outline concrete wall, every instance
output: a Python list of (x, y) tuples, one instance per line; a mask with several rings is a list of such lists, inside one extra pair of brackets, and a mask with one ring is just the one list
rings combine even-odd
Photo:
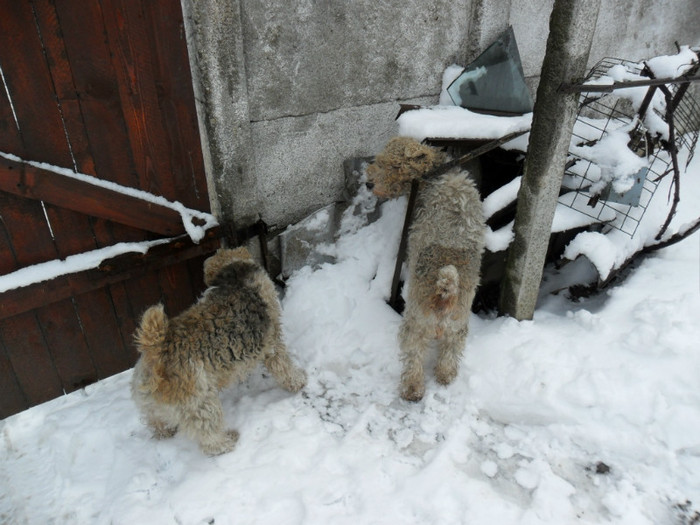
[[(401, 103), (436, 104), (444, 68), (452, 63), (467, 64), (510, 24), (514, 27), (526, 76), (534, 92), (545, 48), (553, 0), (435, 0), (429, 3), (415, 0), (347, 0), (182, 0), (204, 148), (215, 211), (225, 220), (233, 220), (240, 226), (261, 218), (273, 227), (283, 227), (342, 196), (344, 159), (374, 155), (396, 130), (394, 119)], [(674, 52), (674, 43), (699, 45), (698, 0), (603, 0), (591, 54), (591, 65), (605, 56), (635, 59)]]

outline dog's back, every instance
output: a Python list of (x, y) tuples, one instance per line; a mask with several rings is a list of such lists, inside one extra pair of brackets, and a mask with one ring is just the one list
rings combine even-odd
[(456, 168), (436, 179), (427, 182), (421, 189), (415, 218), (412, 225), (412, 236), (419, 235), (423, 237), (430, 237), (440, 243), (455, 246), (474, 246), (479, 253), (483, 249), (485, 226), (482, 205), (479, 192), (475, 184), (469, 177), (469, 173)]
[(484, 247), (485, 224), (479, 192), (467, 172), (454, 169), (436, 180), (428, 182), (421, 191), (419, 203), (409, 239), (409, 268), (414, 278), (411, 284), (412, 295), (421, 306), (424, 314), (432, 313), (439, 317), (444, 317), (456, 308), (469, 309), (472, 298), (471, 292), (478, 285), (481, 257)]
[(201, 358), (204, 363), (215, 363), (214, 368), (227, 368), (227, 364), (233, 366), (235, 362), (258, 358), (263, 350), (264, 343), (272, 328), (272, 321), (269, 309), (263, 297), (256, 278), (258, 273), (263, 271), (254, 262), (236, 260), (222, 269), (212, 281), (202, 300), (189, 310), (171, 321), (172, 339), (181, 341), (185, 338), (192, 337), (199, 339), (199, 344), (192, 344), (192, 351)]
[(151, 306), (144, 314), (135, 336), (137, 348), (142, 355), (142, 366), (151, 372), (153, 384), (148, 387), (152, 391), (162, 391), (166, 383), (184, 393), (192, 391), (193, 386), (174, 385), (177, 381), (177, 371), (182, 368), (201, 367), (209, 372), (226, 376), (230, 370), (245, 361), (253, 362), (261, 356), (266, 342), (272, 332), (272, 321), (268, 307), (259, 288), (255, 273), (264, 271), (251, 261), (234, 260), (219, 271), (199, 301), (176, 317), (168, 318), (161, 305)]

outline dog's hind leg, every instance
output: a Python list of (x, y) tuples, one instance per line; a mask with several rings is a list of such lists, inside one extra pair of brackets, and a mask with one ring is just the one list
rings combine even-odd
[[(175, 435), (178, 429), (178, 424), (179, 420), (177, 410), (170, 405), (162, 403), (155, 402), (151, 396), (147, 394), (136, 386), (132, 384), (132, 395), (134, 400), (142, 414), (146, 424), (155, 439), (162, 439), (169, 438)], [(138, 364), (134, 374), (138, 374), (142, 372), (142, 365)]]
[(455, 332), (446, 331), (443, 337), (438, 342), (438, 359), (435, 368), (435, 375), (437, 382), (443, 385), (449, 384), (453, 381), (457, 374), (465, 345), (468, 329), (465, 327)]
[(223, 414), (221, 403), (215, 390), (211, 390), (201, 397), (194, 398), (187, 406), (182, 415), (182, 429), (199, 443), (200, 448), (205, 454), (213, 456), (229, 452), (234, 448), (238, 440), (239, 435), (237, 431), (224, 429)]
[(284, 343), (280, 342), (276, 345), (274, 353), (267, 355), (264, 360), (264, 365), (282, 387), (291, 392), (296, 392), (302, 389), (306, 384), (307, 379), (305, 371), (295, 365), (287, 351)]
[(415, 323), (409, 319), (405, 318), (401, 326), (399, 334), (399, 340), (401, 352), (402, 369), (401, 380), (401, 397), (408, 401), (418, 401), (422, 399), (425, 391), (424, 366), (424, 358), (426, 350), (431, 340), (424, 331), (415, 329)]

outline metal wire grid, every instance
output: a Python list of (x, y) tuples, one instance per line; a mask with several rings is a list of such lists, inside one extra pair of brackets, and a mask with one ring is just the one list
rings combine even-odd
[[(592, 94), (582, 93), (578, 114), (572, 138), (572, 145), (592, 144), (600, 140), (608, 130), (635, 123), (630, 135), (631, 139), (628, 146), (631, 150), (640, 152), (648, 158), (648, 171), (642, 185), (638, 205), (623, 204), (590, 195), (589, 188), (599, 179), (594, 175), (598, 169), (594, 163), (570, 152), (566, 170), (560, 203), (604, 224), (604, 233), (616, 228), (630, 236), (634, 235), (655, 193), (661, 178), (667, 175), (671, 169), (671, 157), (659, 140), (651, 137), (629, 101), (613, 94)], [(674, 111), (674, 123), (677, 131), (675, 145), (679, 150), (686, 147), (689, 152), (688, 163), (692, 157), (698, 138), (700, 122), (700, 106), (686, 93)], [(643, 64), (612, 58), (604, 58), (589, 73), (585, 81), (597, 79), (607, 74), (612, 67), (622, 64), (629, 73), (642, 75)], [(675, 94), (678, 85), (672, 85), (668, 88)], [(666, 116), (657, 113), (666, 123)], [(648, 111), (657, 111), (651, 105)]]
[[(683, 147), (687, 148), (689, 154), (686, 165), (692, 160), (700, 133), (700, 105), (693, 97), (686, 93), (674, 111), (674, 122), (676, 127), (677, 135), (676, 143)], [(677, 91), (675, 85), (672, 93)]]

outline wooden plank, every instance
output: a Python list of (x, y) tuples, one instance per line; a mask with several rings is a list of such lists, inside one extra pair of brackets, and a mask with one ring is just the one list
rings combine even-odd
[[(48, 77), (40, 67), (36, 72), (31, 71), (35, 59), (42, 65), (43, 60), (28, 4), (16, 2), (5, 6), (0, 22), (0, 61), (8, 88), (12, 96), (12, 107), (3, 92), (1, 137), (3, 151), (23, 155), (25, 151), (23, 140), (35, 143), (42, 151), (50, 149), (57, 143), (56, 126), (60, 124), (55, 106), (51, 107), (51, 100)], [(7, 365), (0, 370), (3, 387), (3, 415), (49, 400), (63, 393), (62, 385), (35, 314), (26, 313), (9, 320), (0, 320), (0, 332)], [(8, 194), (0, 193), (0, 212), (3, 220), (2, 251), (1, 255), (3, 272), (52, 258), (56, 252), (40, 203), (32, 203)], [(32, 104), (29, 98), (37, 93), (50, 101), (43, 108)], [(43, 125), (32, 128), (24, 123), (39, 120), (41, 111), (46, 113)], [(12, 391), (14, 384), (22, 391), (23, 403)], [(24, 128), (21, 135), (15, 120), (15, 114)], [(59, 147), (65, 147), (65, 140), (58, 140)], [(60, 155), (51, 160), (70, 158)], [(25, 235), (23, 231), (30, 231), (33, 235)]]
[(167, 266), (206, 253), (214, 252), (219, 247), (218, 229), (211, 229), (199, 244), (194, 244), (187, 236), (178, 238), (169, 243), (153, 247), (145, 254), (125, 254), (103, 262), (98, 268), (55, 278), (51, 280), (4, 292), (0, 304), (0, 319), (11, 317), (40, 306), (49, 304), (131, 278), (140, 277), (149, 271)]
[[(53, 154), (56, 149), (68, 151), (58, 109), (53, 101), (50, 78), (45, 68), (41, 45), (36, 32), (30, 4), (26, 2), (5, 2), (0, 20), (0, 63), (3, 69), (3, 75), (12, 101), (11, 106), (4, 89), (0, 89), (2, 126), (2, 149), (6, 152), (24, 155), (27, 143), (32, 143), (40, 153), (48, 155), (40, 160), (70, 162), (70, 155)], [(53, 258), (56, 253), (40, 202), (31, 203), (18, 198), (0, 193), (0, 212), (3, 217), (8, 247), (0, 256), (3, 268), (10, 266), (10, 257), (18, 259), (12, 262), (17, 267)], [(18, 235), (13, 230), (12, 223), (23, 229), (32, 232), (32, 236)], [(15, 118), (19, 120), (21, 131), (15, 122)], [(39, 103), (32, 103), (34, 98), (40, 99)]]
[(90, 150), (88, 138), (84, 131), (80, 101), (74, 84), (71, 65), (68, 60), (62, 31), (59, 24), (54, 3), (44, 0), (30, 0), (35, 15), (36, 25), (43, 44), (49, 70), (57, 100), (60, 107), (64, 126), (77, 171), (95, 176), (95, 167)]
[(28, 312), (7, 320), (0, 320), (0, 332), (18, 382), (30, 406), (36, 405), (59, 396), (63, 394), (63, 387), (54, 366), (53, 361), (33, 312)]
[[(4, 38), (12, 56), (2, 56), (3, 64), (9, 64), (9, 73), (5, 75), (11, 92), (17, 95), (12, 100), (19, 120), (23, 151), (20, 156), (60, 166), (73, 166), (73, 161), (60, 108), (36, 21), (32, 4), (28, 1), (14, 3), (10, 12), (11, 28), (2, 27), (11, 33)], [(71, 301), (65, 300), (52, 305), (51, 309), (45, 307), (37, 309), (35, 319), (42, 337), (36, 337), (36, 345), (31, 349), (32, 354), (48, 351), (51, 358), (52, 368), (36, 369), (34, 373), (40, 375), (49, 375), (57, 373), (64, 392), (73, 390), (87, 378), (94, 378), (95, 373), (82, 332)], [(76, 218), (73, 212), (63, 210), (55, 215), (59, 220), (51, 224), (45, 216), (50, 210), (39, 203), (24, 200), (22, 207), (33, 207), (31, 218), (39, 230), (50, 229), (50, 239), (44, 239), (39, 245), (45, 256), (44, 260), (55, 258), (60, 252), (54, 242), (54, 234), (60, 234), (63, 227), (62, 217)], [(23, 256), (23, 251), (17, 243), (27, 244), (38, 241), (31, 223), (22, 224), (15, 221), (15, 225), (9, 228), (16, 253)], [(82, 235), (84, 240), (78, 247), (94, 244), (91, 232), (71, 229), (70, 233), (77, 239)], [(60, 327), (64, 333), (58, 332), (52, 327)], [(2, 180), (9, 178), (3, 174)]]
[(94, 291), (79, 295), (73, 299), (88, 347), (94, 363), (98, 378), (102, 379), (127, 369), (133, 364), (129, 359), (126, 342), (122, 337), (118, 320), (110, 295), (107, 288), (101, 288)]
[[(13, 108), (13, 104), (6, 91), (4, 85), (0, 85), (0, 143), (2, 151), (12, 153), (21, 153), (23, 150), (18, 128)], [(0, 48), (0, 67), (2, 67), (3, 50)]]
[[(0, 146), (4, 151), (21, 153), (23, 149), (12, 105), (4, 86), (0, 86)], [(8, 203), (7, 199), (3, 199), (2, 193), (0, 196), (0, 275), (14, 271), (18, 266), (10, 238), (6, 230), (2, 215)], [(2, 64), (2, 49), (0, 49), (0, 67)]]
[[(10, 149), (4, 149), (11, 125), (0, 131), (4, 151), (61, 166), (75, 165), (82, 172), (185, 202), (204, 202), (193, 207), (208, 210), (208, 196), (204, 179), (192, 97), (183, 95), (191, 86), (179, 10), (176, 0), (148, 3), (109, 0), (88, 3), (77, 9), (71, 0), (27, 0), (4, 9), (0, 29), (0, 63), (5, 64), (5, 52), (11, 57), (12, 80), (9, 88), (23, 92), (17, 112), (26, 134)], [(135, 275), (133, 279), (81, 294), (68, 300), (74, 289), (50, 307), (42, 307), (34, 314), (20, 312), (0, 322), (0, 333), (9, 336), (8, 369), (18, 370), (19, 387), (28, 393), (26, 401), (32, 405), (124, 368), (136, 358), (131, 341), (134, 325), (142, 309), (162, 299), (171, 310), (187, 306), (194, 291), (186, 263), (167, 270), (150, 270), (147, 262), (133, 271), (132, 262), (125, 262), (124, 276)], [(95, 245), (104, 246), (117, 240), (144, 240), (148, 234), (132, 227), (107, 221), (111, 216), (94, 218), (52, 205), (50, 191), (43, 195), (53, 231), (53, 240), (40, 205), (3, 194), (7, 207), (0, 208), (0, 215), (9, 214), (13, 223), (23, 218), (32, 235), (22, 235), (17, 229), (0, 231), (3, 271), (36, 262), (76, 253)], [(192, 156), (189, 139), (178, 130), (188, 118), (198, 155)], [(110, 37), (117, 45), (115, 54), (110, 54), (104, 22), (110, 26)], [(173, 38), (185, 53), (185, 60), (178, 63)], [(34, 362), (39, 383), (29, 376)], [(37, 47), (37, 29), (46, 48)], [(172, 71), (183, 66), (188, 78)], [(73, 160), (67, 148), (66, 134), (72, 146)], [(0, 304), (4, 308), (8, 294), (3, 294)], [(41, 385), (54, 392), (46, 397)], [(138, 163), (134, 163), (132, 149), (138, 153)], [(40, 299), (43, 288), (33, 292)], [(16, 343), (25, 335), (24, 346)], [(85, 354), (88, 347), (93, 360)], [(171, 31), (178, 23), (180, 31)]]
[(24, 394), (18, 381), (5, 347), (2, 337), (2, 333), (0, 331), (0, 379), (0, 412), (0, 420), (30, 407)]
[(36, 167), (25, 163), (17, 162), (0, 157), (0, 190), (12, 193), (19, 196), (41, 201), (89, 215), (102, 218), (167, 236), (175, 236), (185, 232), (180, 214), (172, 209), (106, 188)]
[[(187, 204), (197, 203), (198, 209), (208, 209), (208, 197), (205, 184), (193, 187), (190, 181), (194, 178), (192, 167), (202, 160), (198, 134), (192, 144), (197, 147), (196, 156), (190, 153), (192, 146), (183, 144), (180, 128), (182, 124), (174, 113), (174, 105), (187, 100), (174, 93), (173, 85), (191, 86), (191, 76), (174, 75), (172, 71), (162, 68), (160, 59), (154, 52), (157, 41), (169, 49), (173, 48), (173, 38), (180, 38), (181, 32), (161, 33), (147, 9), (155, 3), (126, 2), (119, 0), (103, 0), (102, 5), (106, 15), (105, 21), (110, 43), (114, 50), (113, 63), (117, 74), (121, 80), (122, 92), (121, 102), (129, 131), (129, 137), (141, 182), (141, 187)], [(151, 281), (144, 279), (141, 283), (125, 282), (131, 309), (139, 316), (144, 308), (158, 301), (164, 301), (169, 311), (182, 309), (194, 299), (190, 284), (184, 282), (185, 275), (181, 273), (176, 286), (171, 270), (156, 273), (160, 286), (156, 289)], [(168, 8), (171, 15), (175, 6), (180, 19), (178, 2), (158, 2), (159, 5), (170, 4)], [(192, 97), (185, 102), (193, 105), (190, 117), (196, 118)], [(172, 175), (163, 177), (162, 170)]]
[[(31, 355), (49, 353), (49, 359), (44, 359), (44, 366), (36, 368), (32, 373), (44, 377), (57, 375), (63, 392), (69, 392), (90, 380), (94, 380), (95, 374), (81, 328), (70, 299), (54, 303), (50, 308), (45, 307), (37, 309), (34, 318), (36, 326), (32, 327), (29, 318), (25, 322), (28, 329), (36, 332), (36, 337), (30, 340), (37, 344), (29, 350)], [(22, 254), (26, 254), (26, 244), (38, 241), (37, 246), (44, 246), (42, 256), (49, 255), (53, 250), (59, 257), (63, 253), (55, 248), (54, 239), (49, 237), (44, 230), (33, 235), (26, 235), (21, 222), (16, 215), (8, 215), (8, 225), (13, 236), (13, 244)], [(63, 231), (70, 231), (75, 233), (78, 225), (74, 223), (65, 224), (61, 217), (62, 210), (46, 209), (47, 214), (52, 217), (54, 226), (63, 224)], [(80, 241), (80, 237), (76, 235), (72, 237), (72, 249), (78, 251), (91, 245), (89, 240)], [(31, 379), (25, 378), (23, 380), (31, 385)], [(76, 218), (74, 213), (65, 218)], [(27, 368), (21, 368), (24, 373), (28, 373)], [(29, 204), (26, 200), (23, 204)]]
[(162, 294), (162, 301), (165, 307), (165, 311), (172, 316), (180, 313), (192, 304), (194, 298), (197, 297), (197, 292), (193, 288), (187, 266), (186, 261), (180, 263), (168, 266), (160, 270), (159, 275), (159, 282)]
[(195, 209), (210, 211), (201, 146), (188, 53), (180, 0), (165, 0), (157, 2), (143, 2), (143, 8), (147, 26), (151, 28), (152, 42), (156, 75), (157, 98), (162, 121), (161, 125), (168, 149), (168, 157), (170, 158), (175, 194), (180, 202)]
[(52, 356), (54, 366), (61, 380), (63, 391), (67, 393), (74, 391), (94, 382), (98, 379), (96, 370), (84, 337), (80, 321), (77, 316), (71, 299), (66, 299), (37, 309), (36, 315), (44, 336), (44, 341)]
[[(31, 406), (49, 400), (63, 393), (62, 385), (48, 348), (46, 346), (37, 317), (34, 313), (30, 312), (16, 316), (11, 319), (0, 319), (0, 331), (9, 365), (0, 370), (0, 380), (9, 390), (14, 382), (18, 384), (28, 405)], [(24, 242), (19, 242), (16, 236), (13, 242), (8, 231), (7, 240), (25, 251), (16, 255), (22, 262), (31, 261), (35, 256), (42, 260), (47, 256), (46, 232), (39, 230), (34, 238), (38, 242), (28, 244), (41, 249), (27, 253)], [(11, 207), (6, 205), (9, 200), (18, 200), (13, 195), (0, 193), (0, 209), (3, 216), (3, 223), (7, 223), (10, 231), (16, 231), (17, 221), (21, 223), (23, 216), (16, 214), (21, 205)], [(2, 408), (12, 411), (20, 406), (13, 404)], [(43, 249), (41, 242), (42, 233), (44, 237)], [(11, 253), (14, 258), (14, 248)], [(47, 245), (53, 249), (53, 245)]]
[[(36, 311), (44, 330), (49, 322), (54, 322), (53, 317), (59, 316), (63, 323), (59, 329), (51, 332), (58, 334), (54, 340), (48, 334), (46, 338), (55, 359), (56, 367), (64, 381), (64, 388), (69, 391), (127, 368), (127, 361), (114, 358), (124, 354), (122, 341), (116, 328), (117, 322), (109, 305), (108, 296), (103, 288), (81, 295), (77, 298), (61, 301)], [(65, 258), (69, 255), (95, 249), (95, 240), (90, 223), (81, 215), (71, 213), (64, 209), (48, 206), (47, 213), (52, 224), (59, 225), (55, 237), (59, 257)]]
[[(105, 290), (109, 294), (122, 343), (122, 350), (125, 359), (129, 366), (133, 365), (137, 357), (136, 351), (133, 345), (133, 335), (135, 328), (136, 318), (139, 312), (132, 311), (129, 295), (129, 290), (142, 285), (125, 280), (117, 283), (110, 284)], [(92, 224), (99, 244), (102, 239), (110, 237), (125, 242), (136, 242), (140, 240), (144, 232), (139, 230), (100, 219), (95, 219)]]
[(12, 95), (14, 108), (19, 121), (24, 151), (11, 153), (17, 153), (21, 156), (26, 151), (33, 151), (35, 155), (34, 160), (65, 166), (71, 165), (70, 153), (64, 130), (59, 108), (55, 101), (54, 93), (41, 42), (37, 33), (30, 2), (4, 2), (2, 16), (0, 16), (0, 53), (5, 80)]
[(125, 281), (111, 285), (105, 289), (108, 293), (114, 310), (117, 321), (119, 334), (121, 338), (123, 347), (123, 357), (127, 364), (127, 368), (135, 364), (138, 355), (133, 343), (133, 337), (136, 326), (136, 322), (140, 311), (134, 311), (130, 301)]
[[(76, 168), (81, 172), (94, 175), (96, 170), (85, 121), (92, 122), (89, 114), (85, 120), (83, 113), (83, 103), (87, 110), (92, 109), (78, 94), (73, 75), (73, 67), (69, 60), (62, 29), (60, 25), (54, 2), (32, 1), (39, 30), (41, 34), (58, 101), (61, 106), (65, 129), (69, 140)], [(129, 355), (128, 345), (120, 330), (120, 323), (108, 288), (102, 288), (77, 296), (72, 301), (97, 377), (103, 378), (126, 369), (132, 364)], [(59, 231), (69, 230), (76, 233), (68, 236), (57, 235), (57, 246), (61, 256), (116, 243), (112, 231), (94, 226), (106, 224), (104, 220), (97, 221), (80, 214), (81, 220), (75, 220), (74, 215), (50, 206), (49, 213), (52, 222), (60, 223)], [(100, 20), (93, 20), (89, 30), (82, 30), (79, 35), (86, 41), (91, 34), (93, 39), (104, 33)], [(103, 135), (111, 131), (110, 124), (103, 120), (98, 130)], [(126, 151), (118, 160), (123, 169), (127, 169), (129, 156)], [(112, 168), (104, 166), (104, 161), (112, 158), (98, 155), (102, 172)], [(111, 144), (118, 143), (113, 137), (108, 137)], [(143, 238), (144, 232), (138, 232), (137, 238)], [(87, 46), (80, 46), (81, 51), (91, 48)], [(73, 14), (83, 11), (73, 9)], [(105, 112), (101, 103), (99, 110)], [(93, 67), (94, 59), (88, 64)], [(98, 147), (105, 146), (98, 141)]]
[[(0, 210), (6, 230), (9, 241), (12, 247), (12, 253), (16, 254), (16, 268), (35, 264), (56, 258), (57, 254), (49, 228), (44, 218), (40, 203), (29, 201), (8, 193), (0, 192)], [(37, 213), (41, 214), (38, 218)]]
[[(87, 136), (95, 154), (96, 171), (101, 178), (136, 187), (138, 182), (126, 131), (126, 125), (122, 114), (116, 75), (113, 70), (104, 27), (101, 7), (98, 2), (92, 2), (78, 10), (73, 3), (58, 1), (61, 21), (66, 34), (66, 53), (70, 55), (73, 80), (83, 114), (82, 123), (65, 122), (70, 138), (81, 132)], [(100, 377), (108, 376), (132, 366), (136, 358), (132, 337), (135, 326), (135, 314), (131, 311), (127, 289), (135, 285), (122, 282), (76, 296), (75, 303)], [(145, 232), (98, 218), (91, 221), (96, 243), (101, 247), (113, 244), (118, 240), (124, 242), (146, 240)], [(70, 101), (70, 89), (56, 88), (64, 104)], [(86, 17), (92, 21), (89, 31), (82, 30)], [(150, 286), (145, 282), (139, 286)]]
[(204, 281), (203, 263), (207, 256), (199, 256), (201, 257), (194, 258), (187, 261), (188, 268), (190, 273), (190, 278), (197, 296), (199, 296), (206, 288)]
[[(26, 312), (11, 319), (0, 319), (0, 330), (10, 363), (30, 407), (63, 394), (63, 385), (54, 364), (53, 358), (48, 348), (36, 313)], [(34, 228), (35, 210), (28, 206), (34, 203), (0, 191), (0, 208), (17, 266), (22, 267), (56, 257), (56, 252), (50, 232), (45, 222)], [(2, 381), (8, 381), (12, 378), (2, 377)], [(0, 303), (4, 306), (4, 294)], [(26, 226), (31, 234), (27, 234)]]
[[(73, 159), (62, 117), (62, 111), (54, 89), (54, 80), (50, 71), (48, 54), (46, 55), (40, 27), (31, 1), (13, 3), (7, 18), (2, 19), (9, 33), (0, 37), (9, 46), (2, 58), (10, 91), (15, 94), (13, 102), (20, 123), (22, 148), (21, 157), (41, 161), (60, 166), (74, 166)], [(26, 212), (26, 222), (20, 225), (22, 229), (33, 233), (38, 230), (51, 229), (53, 234), (59, 234), (62, 227), (60, 221), (54, 224), (47, 223), (44, 208), (41, 203), (22, 203), (22, 207)], [(87, 217), (82, 216), (85, 226), (68, 232), (72, 237), (83, 236), (89, 244), (94, 242)], [(44, 260), (55, 258), (57, 252), (52, 239), (47, 245), (47, 255)], [(48, 42), (55, 41), (56, 28), (44, 31)], [(5, 173), (0, 173), (2, 182), (10, 185), (13, 180)], [(40, 262), (32, 259), (29, 264)], [(52, 51), (54, 58), (60, 55)], [(15, 246), (17, 252), (22, 251)]]
[[(134, 331), (144, 311), (150, 306), (163, 301), (163, 295), (159, 283), (158, 269), (153, 269), (143, 275), (125, 282), (125, 287), (128, 294), (129, 307), (134, 314), (133, 318), (134, 324)], [(134, 358), (138, 355), (133, 340), (133, 329), (132, 331), (132, 350)]]
[(139, 177), (139, 188), (165, 197), (171, 200), (176, 200), (171, 179), (162, 175), (171, 172), (170, 161), (165, 143), (157, 99), (150, 29), (146, 24), (142, 10), (142, 3), (126, 0), (100, 0), (103, 11), (103, 18), (112, 56), (112, 64), (118, 80), (121, 106), (137, 173)]
[(10, 240), (2, 220), (2, 199), (0, 196), (0, 276), (11, 272), (17, 269), (17, 265)]
[[(99, 1), (82, 2), (78, 9), (74, 0), (54, 0), (55, 10), (72, 75), (73, 90), (62, 82), (57, 82), (57, 94), (63, 106), (77, 101), (80, 108), (84, 132), (89, 144), (89, 151), (94, 161), (96, 175), (103, 180), (113, 181), (128, 187), (140, 187), (127, 134), (126, 123), (121, 109), (120, 90), (113, 66), (104, 26), (102, 9)], [(72, 142), (81, 132), (75, 130), (81, 124), (69, 118), (66, 122), (66, 128)]]
[[(104, 18), (114, 22), (112, 28), (117, 27), (119, 33), (112, 31), (113, 41), (118, 43), (118, 52), (113, 55), (113, 64), (123, 80), (128, 80), (130, 98), (126, 98), (122, 88), (122, 106), (125, 111), (133, 109), (143, 108), (137, 115), (143, 119), (136, 131), (142, 128), (149, 134), (148, 140), (155, 141), (169, 133), (178, 133), (179, 123), (172, 121), (165, 123), (171, 126), (172, 130), (163, 127), (162, 119), (158, 120), (158, 109), (162, 110), (163, 106), (157, 107), (152, 101), (162, 99), (163, 85), (162, 73), (156, 68), (153, 58), (153, 40), (164, 41), (165, 48), (170, 48), (172, 39), (181, 37), (180, 33), (154, 35), (151, 21), (143, 19), (138, 3), (131, 2), (126, 5), (117, 3), (103, 2)], [(125, 290), (128, 298), (140, 305), (138, 297), (142, 295), (144, 286), (153, 286), (146, 283), (123, 283), (124, 288), (112, 287), (113, 298), (115, 294), (118, 302), (123, 300)], [(175, 154), (180, 154), (183, 145), (179, 143), (167, 153), (168, 162), (161, 165), (169, 167), (166, 182), (183, 180), (180, 173), (173, 169), (170, 159)], [(191, 202), (191, 194), (197, 194), (197, 187), (193, 190), (189, 187), (176, 195), (181, 202)], [(187, 86), (191, 91), (191, 81), (188, 74), (185, 81), (179, 77), (172, 81), (172, 73), (164, 82), (170, 81), (177, 85)], [(204, 190), (200, 191), (200, 200), (204, 200), (208, 210), (208, 196), (204, 185)], [(166, 295), (162, 289), (149, 291), (151, 297)], [(196, 122), (192, 95), (187, 102), (192, 105), (190, 117)], [(169, 295), (186, 298), (191, 292), (180, 291)], [(198, 134), (194, 141), (201, 159)], [(185, 71), (189, 74), (189, 64), (184, 61)], [(177, 13), (181, 22), (180, 6), (177, 5)], [(155, 173), (156, 177), (165, 178), (164, 174)], [(166, 151), (162, 149), (152, 148), (152, 151)], [(154, 78), (161, 73), (161, 79)], [(123, 303), (119, 308), (124, 309)]]

